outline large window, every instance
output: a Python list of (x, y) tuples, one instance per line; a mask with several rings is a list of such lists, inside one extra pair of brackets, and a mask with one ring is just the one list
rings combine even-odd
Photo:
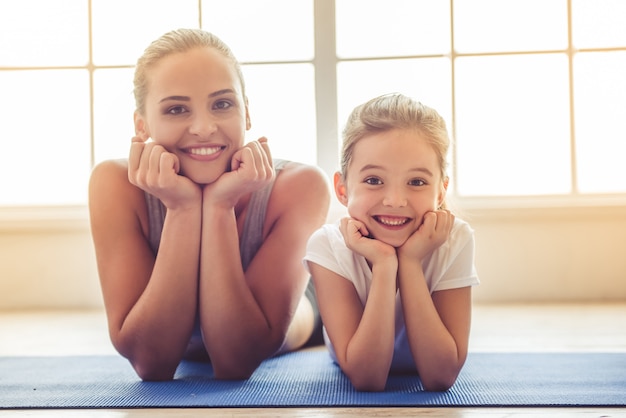
[(90, 168), (106, 158), (125, 158), (133, 131), (132, 75), (134, 63), (150, 41), (167, 31), (178, 27), (200, 27), (216, 33), (230, 45), (244, 66), (253, 127), (248, 138), (269, 137), (274, 156), (320, 165), (329, 175), (337, 168), (340, 130), (350, 110), (365, 99), (391, 91), (402, 91), (439, 110), (445, 118), (455, 142), (449, 158), (453, 194), (460, 198), (532, 196), (540, 206), (543, 198), (583, 199), (601, 196), (626, 196), (626, 126), (626, 2), (619, 0), (183, 0), (0, 0), (0, 143), (2, 159), (0, 166), (0, 206), (48, 206), (85, 205)]

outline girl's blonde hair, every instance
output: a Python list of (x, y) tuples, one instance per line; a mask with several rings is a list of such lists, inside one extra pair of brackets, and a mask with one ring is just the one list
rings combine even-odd
[(237, 73), (241, 86), (243, 98), (246, 99), (243, 74), (239, 63), (229, 47), (219, 38), (213, 34), (200, 29), (178, 29), (166, 33), (151, 43), (145, 50), (143, 54), (138, 60), (136, 64), (134, 78), (134, 94), (136, 106), (136, 111), (140, 114), (144, 114), (145, 110), (145, 99), (148, 91), (149, 77), (149, 70), (162, 59), (172, 54), (185, 52), (195, 48), (213, 48), (221, 53), (225, 57), (231, 61)]
[[(440, 171), (442, 184), (448, 180), (446, 159), (450, 145), (450, 141), (445, 121), (437, 111), (411, 98), (399, 93), (391, 93), (374, 98), (356, 107), (349, 116), (342, 134), (343, 140), (341, 155), (341, 174), (345, 180), (352, 158), (355, 145), (363, 138), (370, 135), (397, 129), (412, 129), (420, 133), (425, 140), (431, 145), (436, 154)], [(446, 207), (445, 203), (441, 206)]]

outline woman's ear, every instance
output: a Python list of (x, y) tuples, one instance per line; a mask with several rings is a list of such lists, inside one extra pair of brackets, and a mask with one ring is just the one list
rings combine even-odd
[(251, 129), (251, 121), (249, 113), (249, 111), (248, 100), (246, 96), (245, 101), (245, 113), (246, 131), (247, 131)]
[(343, 176), (340, 172), (335, 172), (333, 179), (335, 194), (339, 201), (342, 205), (347, 206), (348, 202), (347, 193), (347, 188)]
[(134, 112), (134, 117), (135, 135), (141, 138), (145, 141), (150, 137), (148, 130), (147, 125), (144, 118), (138, 111)]

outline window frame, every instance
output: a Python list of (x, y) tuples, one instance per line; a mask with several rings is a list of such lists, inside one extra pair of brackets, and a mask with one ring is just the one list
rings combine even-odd
[[(572, 39), (572, 0), (567, 0), (568, 44), (565, 50), (551, 50), (491, 53), (459, 53), (454, 50), (454, 33), (450, 38), (450, 54), (440, 55), (450, 59), (451, 69), (452, 97), (451, 120), (449, 126), (451, 136), (456, 138), (455, 71), (455, 60), (461, 57), (525, 54), (566, 54), (568, 61), (571, 167), (570, 175), (572, 188), (572, 193), (561, 195), (521, 196), (459, 196), (453, 188), (450, 197), (453, 205), (472, 216), (501, 216), (515, 218), (519, 216), (534, 216), (539, 213), (568, 213), (575, 217), (593, 213), (608, 214), (623, 210), (626, 206), (626, 193), (591, 194), (579, 192), (577, 175), (574, 79), (573, 59), (577, 53), (596, 52), (626, 51), (626, 47), (592, 48), (574, 49)], [(412, 56), (373, 58), (338, 58), (335, 52), (336, 35), (335, 24), (335, 0), (313, 0), (314, 10), (314, 59), (305, 62), (313, 64), (315, 71), (315, 87), (318, 166), (331, 178), (338, 166), (339, 134), (341, 127), (337, 115), (337, 64), (343, 61), (378, 59), (404, 59), (427, 58), (423, 56)], [(55, 228), (84, 228), (88, 223), (87, 204), (78, 206), (0, 206), (0, 230)], [(89, 15), (89, 61), (85, 66), (0, 68), (0, 71), (23, 70), (85, 69), (89, 72), (90, 92), (90, 125), (91, 157), (90, 166), (94, 166), (94, 108), (93, 87), (94, 71), (98, 69), (133, 68), (127, 65), (111, 66), (95, 66), (92, 60), (91, 19)], [(453, 143), (450, 156), (452, 181), (457, 178), (456, 151)], [(453, 30), (454, 0), (450, 0), (450, 21)], [(202, 28), (201, 15), (202, 0), (198, 0), (199, 14), (198, 26)], [(242, 65), (268, 63), (242, 62)], [(91, 1), (88, 9), (91, 16)]]

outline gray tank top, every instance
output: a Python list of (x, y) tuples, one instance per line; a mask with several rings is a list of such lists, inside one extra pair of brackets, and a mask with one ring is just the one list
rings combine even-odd
[[(268, 201), (273, 187), (273, 182), (252, 194), (242, 232), (242, 238), (240, 244), (240, 251), (243, 269), (246, 270), (249, 264), (263, 242), (263, 230)], [(165, 207), (159, 199), (152, 195), (146, 192), (145, 195), (147, 205), (149, 221), (149, 239), (150, 245), (155, 255), (157, 254), (160, 242), (166, 211)], [(281, 170), (289, 162), (285, 160), (276, 159), (273, 161), (276, 174), (276, 178)]]

